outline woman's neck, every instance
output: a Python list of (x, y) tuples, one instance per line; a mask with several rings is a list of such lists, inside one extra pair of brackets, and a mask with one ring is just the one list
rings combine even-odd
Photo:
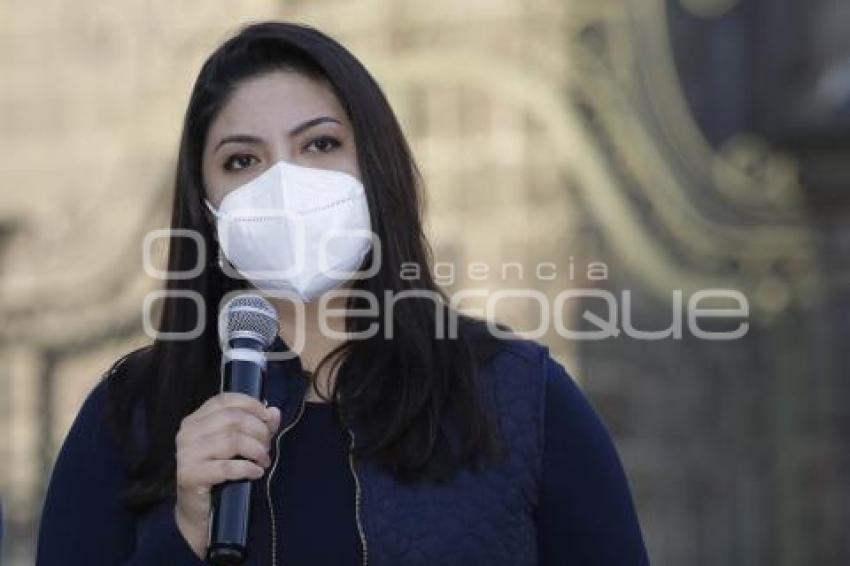
[(327, 397), (331, 390), (335, 376), (329, 374), (330, 368), (327, 364), (316, 374), (316, 368), (319, 362), (336, 347), (345, 342), (345, 301), (333, 299), (326, 302), (323, 309), (318, 308), (321, 302), (317, 299), (308, 303), (294, 304), (290, 300), (270, 298), (272, 303), (277, 311), (280, 325), (280, 335), (289, 347), (298, 354), (304, 370), (313, 374), (312, 384), (315, 389), (307, 391), (307, 401), (321, 400), (316, 391)]

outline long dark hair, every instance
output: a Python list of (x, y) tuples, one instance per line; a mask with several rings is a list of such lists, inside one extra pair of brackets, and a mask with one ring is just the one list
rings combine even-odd
[[(141, 509), (174, 492), (175, 437), (182, 419), (219, 391), (220, 350), (216, 334), (217, 309), (224, 294), (246, 286), (246, 282), (228, 277), (214, 264), (219, 252), (202, 200), (201, 156), (210, 124), (242, 80), (275, 70), (290, 70), (327, 81), (347, 113), (355, 135), (358, 162), (371, 211), (372, 226), (381, 242), (381, 268), (375, 276), (357, 281), (354, 288), (370, 292), (377, 300), (382, 314), (387, 311), (385, 292), (428, 291), (445, 299), (439, 304), (428, 298), (406, 297), (393, 303), (392, 336), (385, 332), (383, 315), (374, 320), (351, 317), (345, 321), (350, 331), (363, 331), (376, 322), (381, 328), (372, 338), (345, 342), (321, 362), (357, 368), (338, 379), (332, 395), (346, 418), (358, 418), (371, 433), (358, 441), (354, 454), (374, 458), (404, 481), (446, 481), (463, 466), (477, 467), (501, 455), (498, 432), (476, 383), (479, 365), (498, 348), (499, 342), (479, 321), (461, 316), (461, 331), (456, 339), (439, 339), (435, 328), (454, 314), (433, 277), (431, 252), (422, 230), (421, 177), (399, 125), (380, 87), (356, 58), (335, 40), (308, 26), (279, 22), (264, 22), (247, 25), (218, 48), (203, 65), (192, 92), (185, 118), (176, 167), (171, 228), (194, 230), (203, 236), (206, 258), (213, 258), (197, 277), (168, 280), (168, 291), (195, 291), (205, 299), (206, 326), (196, 339), (184, 341), (160, 339), (120, 360), (108, 384), (108, 416), (124, 447), (133, 483), (122, 499), (129, 507)], [(190, 330), (198, 319), (193, 301), (169, 296), (162, 301), (159, 332), (178, 332)], [(169, 241), (168, 272), (189, 272), (200, 258), (194, 242), (174, 234)], [(142, 400), (148, 429), (144, 449), (137, 450), (131, 436), (133, 406)], [(419, 277), (402, 277), (404, 267), (419, 266)], [(362, 307), (355, 298), (348, 298), (349, 307)]]

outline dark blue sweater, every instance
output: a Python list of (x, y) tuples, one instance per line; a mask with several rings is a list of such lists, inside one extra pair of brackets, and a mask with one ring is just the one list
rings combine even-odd
[[(539, 564), (566, 566), (622, 565), (641, 566), (648, 562), (627, 482), (608, 432), (571, 377), (564, 372), (549, 375), (546, 385), (544, 457), (539, 502), (536, 516)], [(62, 447), (51, 477), (41, 520), (37, 552), (37, 565), (110, 565), (173, 564), (201, 564), (177, 530), (172, 513), (164, 513), (153, 525), (158, 532), (136, 533), (136, 518), (118, 505), (115, 494), (126, 485), (115, 447), (104, 429), (105, 379), (89, 394)], [(286, 566), (360, 564), (360, 545), (355, 520), (354, 481), (348, 469), (348, 438), (331, 404), (307, 403), (304, 416), (292, 433), (282, 438), (280, 460), (283, 465), (274, 495), (280, 501), (283, 556)]]

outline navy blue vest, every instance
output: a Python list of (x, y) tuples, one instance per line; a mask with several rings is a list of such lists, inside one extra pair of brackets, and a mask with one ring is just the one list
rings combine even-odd
[(497, 422), (508, 455), (500, 466), (480, 472), (462, 471), (449, 485), (409, 488), (365, 461), (357, 468), (362, 488), (361, 514), (368, 550), (368, 563), (374, 566), (391, 565), (417, 566), (444, 565), (532, 566), (537, 563), (536, 534), (534, 514), (538, 496), (542, 455), (544, 380), (543, 364), (548, 352), (544, 347), (528, 342), (512, 342), (482, 369), (483, 385), (497, 416)]

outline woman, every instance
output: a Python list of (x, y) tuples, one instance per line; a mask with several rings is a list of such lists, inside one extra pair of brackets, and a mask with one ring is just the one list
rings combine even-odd
[[(647, 564), (647, 558), (624, 474), (606, 429), (566, 372), (538, 343), (487, 331), (482, 323), (449, 310), (432, 277), (421, 222), (417, 167), (392, 111), (374, 79), (345, 48), (311, 27), (268, 21), (247, 26), (213, 53), (200, 71), (186, 114), (176, 173), (172, 228), (196, 231), (205, 249), (176, 234), (170, 240), (168, 289), (185, 295), (164, 299), (159, 335), (153, 343), (120, 359), (87, 397), (63, 446), (51, 478), (40, 525), (38, 564), (202, 564), (206, 554), (210, 488), (224, 480), (255, 479), (249, 540), (250, 563), (293, 566), (344, 564), (399, 565)], [(245, 395), (220, 392), (220, 351), (215, 322), (222, 298), (242, 288), (262, 292), (272, 300), (281, 324), (268, 365), (263, 403)], [(318, 259), (309, 253), (295, 272), (288, 263), (298, 241), (307, 246), (329, 228), (344, 229), (350, 236), (329, 244), (327, 254), (342, 277), (321, 277)], [(298, 216), (308, 238), (299, 240), (273, 212)], [(322, 327), (320, 308), (324, 300), (345, 314)], [(188, 332), (200, 321), (200, 332), (189, 340), (166, 339), (167, 333)], [(205, 311), (200, 319), (186, 292), (204, 297)], [(441, 336), (439, 330), (452, 319), (460, 322), (456, 336)], [(204, 257), (220, 259), (192, 270)], [(361, 232), (374, 232), (373, 240), (356, 237)], [(244, 214), (255, 222), (231, 221)]]

